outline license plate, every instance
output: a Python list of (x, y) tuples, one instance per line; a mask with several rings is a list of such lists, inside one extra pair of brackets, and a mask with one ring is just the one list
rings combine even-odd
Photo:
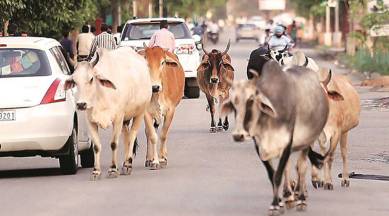
[(16, 112), (15, 110), (11, 110), (3, 111), (0, 110), (0, 121), (15, 121), (16, 119)]

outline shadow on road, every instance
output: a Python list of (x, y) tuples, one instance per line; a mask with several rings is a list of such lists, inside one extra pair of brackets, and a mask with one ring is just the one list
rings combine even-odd
[(11, 178), (18, 178), (33, 177), (50, 176), (54, 176), (63, 175), (60, 169), (58, 168), (39, 168), (37, 169), (29, 169), (9, 170), (0, 170), (0, 179)]

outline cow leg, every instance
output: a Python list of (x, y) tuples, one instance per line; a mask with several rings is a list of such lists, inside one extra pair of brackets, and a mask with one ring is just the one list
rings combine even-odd
[(219, 118), (217, 127), (217, 131), (219, 132), (223, 130), (224, 129), (222, 120), (222, 116), (221, 112), (223, 104), (224, 104), (225, 98), (224, 99), (221, 95), (219, 98), (218, 111)]
[(279, 212), (283, 213), (284, 211), (284, 205), (281, 201), (281, 200), (279, 196), (279, 188), (281, 184), (283, 174), (286, 166), (288, 162), (291, 151), (293, 136), (292, 136), (288, 145), (283, 151), (283, 152), (279, 161), (277, 169), (274, 174), (273, 177), (273, 200), (271, 205), (269, 209), (269, 215), (279, 214), (277, 213)]
[(289, 209), (294, 207), (294, 195), (293, 190), (291, 185), (290, 176), (290, 162), (288, 159), (284, 172), (284, 186), (283, 197), (285, 200), (286, 207)]
[[(261, 160), (265, 167), (268, 175), (268, 177), (272, 185), (273, 185), (273, 182), (274, 170), (272, 166), (270, 161), (265, 161)], [(255, 140), (255, 138), (253, 138), (254, 144), (255, 149), (258, 156), (260, 158), (259, 148)]]
[(143, 115), (139, 115), (135, 117), (134, 116), (130, 130), (127, 129), (125, 135), (124, 135), (125, 155), (125, 159), (123, 163), (122, 172), (122, 174), (126, 175), (130, 175), (132, 171), (132, 165), (134, 157), (134, 145), (136, 140), (136, 136), (141, 124), (143, 117)]
[(210, 109), (211, 117), (211, 124), (210, 131), (211, 133), (215, 133), (216, 131), (216, 126), (214, 118), (215, 110), (215, 106), (213, 97), (209, 95), (206, 95), (208, 103)]
[(152, 116), (148, 113), (146, 112), (144, 117), (145, 121), (145, 129), (147, 140), (147, 153), (146, 158), (145, 167), (149, 167), (151, 169), (159, 169), (160, 167), (158, 154), (157, 150), (157, 146), (158, 138), (156, 130), (154, 129)]
[(90, 177), (91, 180), (94, 181), (100, 178), (101, 174), (100, 156), (101, 152), (101, 144), (100, 139), (98, 133), (98, 128), (97, 124), (87, 121), (87, 123), (90, 133), (93, 144), (94, 156), (95, 163), (94, 161), (94, 167)]
[[(320, 188), (321, 188), (324, 186), (324, 182), (321, 176), (320, 175), (322, 171), (316, 167), (312, 165), (312, 184), (315, 189)], [(326, 151), (326, 137), (324, 133), (325, 132), (322, 132), (318, 140), (318, 141), (322, 155), (325, 155)]]
[(306, 188), (305, 178), (307, 167), (307, 159), (308, 149), (302, 151), (299, 158), (297, 162), (298, 184), (297, 189), (298, 187), (298, 199), (296, 205), (297, 210), (302, 211), (304, 211), (305, 210), (307, 206), (306, 201), (306, 194), (305, 196)]
[(346, 132), (341, 135), (340, 142), (341, 153), (343, 164), (343, 169), (341, 185), (343, 187), (349, 187), (350, 183), (349, 177), (348, 166), (347, 156), (348, 142), (348, 132)]
[(331, 173), (332, 163), (334, 159), (334, 153), (337, 145), (339, 141), (340, 136), (340, 132), (335, 132), (333, 136), (331, 137), (330, 142), (330, 147), (327, 158), (324, 163), (324, 189), (327, 190), (333, 190), (332, 178)]
[(162, 167), (166, 167), (167, 165), (167, 139), (169, 130), (174, 116), (175, 111), (176, 110), (172, 109), (167, 112), (167, 113), (164, 120), (163, 126), (161, 130), (160, 137), (161, 143), (160, 150), (160, 154), (161, 160), (160, 158), (160, 163)]
[(224, 121), (223, 126), (223, 127), (226, 132), (229, 128), (229, 125), (228, 116), (226, 116)]
[(113, 129), (111, 141), (112, 159), (112, 164), (109, 169), (108, 172), (108, 177), (113, 178), (115, 178), (119, 176), (120, 175), (118, 167), (117, 157), (118, 145), (120, 136), (123, 126), (123, 118), (118, 118), (114, 121), (113, 125)]

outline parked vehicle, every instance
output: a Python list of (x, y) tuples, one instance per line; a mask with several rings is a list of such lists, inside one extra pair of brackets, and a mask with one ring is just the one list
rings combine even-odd
[(253, 24), (245, 23), (247, 24), (238, 24), (237, 28), (236, 29), (236, 42), (238, 42), (243, 39), (257, 40), (255, 41), (259, 42), (260, 38), (259, 29)]
[(81, 154), (81, 167), (92, 167), (94, 163), (93, 148), (88, 134), (85, 120), (83, 114), (76, 112), (74, 100), (75, 91), (65, 91), (63, 84), (71, 72), (61, 51), (61, 46), (59, 42), (53, 39), (33, 37), (5, 37), (0, 40), (0, 93), (0, 139), (0, 156), (13, 156), (17, 157), (34, 156), (53, 157), (59, 159), (60, 167), (64, 174), (76, 174), (79, 164), (78, 154)]
[(200, 90), (197, 83), (197, 68), (200, 63), (200, 55), (196, 45), (200, 37), (192, 37), (192, 36), (186, 24), (184, 19), (178, 18), (146, 18), (144, 19), (136, 19), (127, 21), (127, 22), (122, 33), (121, 41), (119, 46), (130, 46), (136, 50), (143, 49), (143, 43), (148, 44), (151, 37), (160, 27), (160, 22), (164, 19), (168, 21), (168, 29), (174, 34), (176, 41), (176, 49), (174, 52), (178, 57), (182, 66), (183, 66), (185, 73), (185, 96), (189, 98), (198, 98), (200, 94)]

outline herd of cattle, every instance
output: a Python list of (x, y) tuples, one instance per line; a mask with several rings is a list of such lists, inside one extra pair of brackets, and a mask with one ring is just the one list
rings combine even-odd
[[(312, 165), (312, 183), (315, 188), (321, 187), (332, 190), (331, 166), (334, 158), (334, 152), (339, 141), (343, 163), (343, 171), (341, 185), (345, 187), (349, 186), (347, 158), (348, 132), (358, 125), (360, 109), (358, 94), (347, 78), (341, 75), (333, 75), (331, 71), (318, 67), (314, 60), (298, 51), (291, 57), (286, 50), (273, 51), (269, 49), (263, 54), (253, 51), (249, 61), (248, 80), (234, 81), (234, 70), (229, 54), (230, 42), (224, 51), (214, 49), (209, 52), (203, 48), (204, 54), (198, 70), (198, 84), (206, 96), (211, 116), (210, 133), (229, 129), (228, 113), (235, 113), (235, 127), (232, 133), (233, 138), (237, 143), (252, 138), (258, 156), (265, 166), (273, 189), (273, 197), (268, 214), (274, 215), (284, 212), (285, 207), (290, 208), (296, 206), (298, 210), (305, 210), (307, 192), (305, 179), (308, 158)], [(158, 169), (167, 165), (167, 138), (176, 108), (184, 94), (184, 72), (177, 56), (159, 47), (148, 47), (144, 43), (144, 49), (137, 52), (130, 48), (123, 47), (112, 51), (101, 49), (90, 62), (80, 62), (74, 73), (65, 83), (65, 90), (78, 87), (77, 109), (86, 111), (90, 133), (94, 145), (95, 165), (91, 175), (91, 180), (97, 180), (101, 175), (100, 155), (102, 146), (98, 133), (98, 128), (106, 128), (112, 125), (113, 129), (111, 141), (112, 163), (108, 171), (108, 177), (116, 177), (120, 175), (117, 156), (117, 150), (120, 134), (124, 135), (125, 156), (121, 173), (127, 175), (131, 173), (133, 160), (137, 144), (136, 135), (143, 119), (147, 140), (147, 150), (145, 166), (151, 169)], [(296, 166), (298, 179), (296, 184), (290, 177), (290, 154), (298, 151), (299, 155)], [(284, 176), (283, 201), (280, 197), (279, 189)], [(313, 151), (316, 140), (319, 145), (322, 154)], [(272, 165), (276, 159), (280, 159), (275, 170)], [(319, 173), (324, 165), (324, 178)], [(158, 125), (163, 126), (158, 136)], [(218, 115), (215, 122), (216, 104)], [(158, 151), (158, 140), (161, 146)], [(250, 64), (255, 66), (250, 70)]]

